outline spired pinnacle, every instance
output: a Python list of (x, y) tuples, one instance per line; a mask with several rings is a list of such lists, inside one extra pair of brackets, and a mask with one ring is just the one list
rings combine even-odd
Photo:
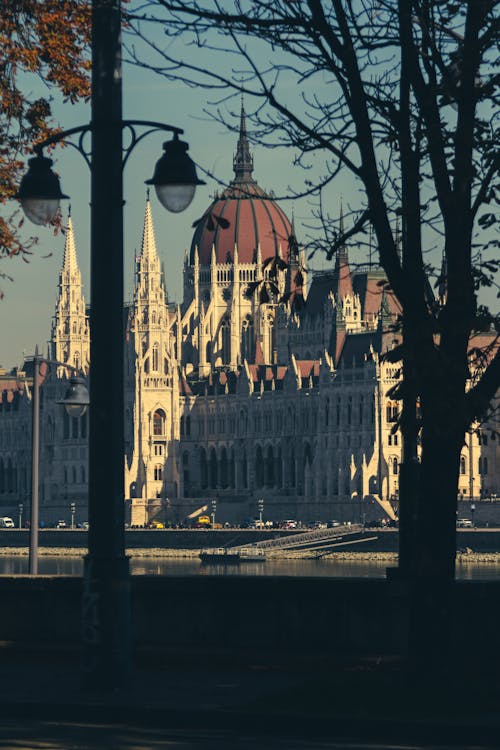
[(72, 272), (78, 269), (77, 268), (76, 250), (72, 219), (69, 213), (67, 226), (63, 262), (63, 269)]
[(150, 259), (157, 257), (156, 245), (151, 210), (150, 200), (148, 195), (146, 202), (144, 221), (141, 255)]
[(238, 140), (236, 153), (233, 159), (233, 168), (235, 175), (234, 183), (243, 183), (254, 182), (252, 175), (253, 167), (253, 159), (251, 155), (246, 130), (246, 118), (243, 99), (242, 96), (241, 106), (239, 139)]

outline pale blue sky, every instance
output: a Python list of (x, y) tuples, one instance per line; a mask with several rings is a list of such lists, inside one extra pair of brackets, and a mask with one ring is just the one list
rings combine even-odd
[[(124, 65), (123, 78), (124, 118), (147, 119), (165, 122), (183, 128), (192, 158), (226, 184), (232, 179), (232, 160), (238, 136), (211, 120), (204, 110), (224, 95), (189, 87), (181, 82), (173, 83), (144, 70)], [(0, 280), (5, 297), (0, 303), (0, 365), (9, 369), (22, 363), (23, 353), (32, 354), (37, 343), (45, 353), (50, 334), (57, 293), (58, 276), (63, 257), (64, 235), (54, 237), (51, 230), (30, 225), (29, 230), (41, 239), (28, 265), (18, 257), (2, 263), (2, 269), (13, 277), (13, 282)], [(208, 184), (199, 188), (192, 204), (185, 212), (177, 215), (166, 213), (152, 192), (152, 209), (159, 255), (165, 266), (166, 282), (170, 300), (181, 301), (184, 250), (190, 246), (193, 230), (192, 223), (202, 215), (218, 185), (214, 180), (206, 178)], [(134, 256), (140, 248), (146, 191), (145, 180), (152, 176), (154, 165), (162, 152), (162, 143), (168, 135), (157, 133), (143, 140), (134, 151), (127, 165), (124, 177), (125, 283), (125, 299), (132, 297)], [(90, 182), (88, 169), (80, 155), (71, 147), (55, 151), (56, 168), (60, 175), (63, 192), (70, 195), (78, 258), (83, 278), (85, 299), (90, 304), (89, 275), (89, 214)], [(289, 186), (301, 191), (306, 179), (313, 180), (325, 172), (324, 156), (311, 157), (311, 171), (306, 171), (293, 165), (294, 152), (287, 148), (266, 149), (261, 146), (252, 146), (255, 167), (254, 176), (262, 187), (281, 195), (289, 194)], [(323, 208), (332, 217), (338, 217), (341, 195), (345, 206), (359, 207), (359, 195), (349, 175), (344, 170), (328, 189)], [(285, 201), (281, 205), (290, 218), (294, 211), (296, 229), (300, 245), (307, 242), (312, 220), (312, 205), (308, 199)], [(70, 128), (89, 121), (90, 105), (70, 105), (55, 102), (54, 109), (56, 119), (63, 128)], [(239, 97), (222, 106), (230, 123), (237, 127), (239, 115)], [(279, 93), (290, 101), (300, 102), (300, 90), (289, 85), (286, 75)], [(321, 78), (314, 83), (328, 96), (331, 83)], [(316, 268), (331, 266), (318, 255), (312, 264)], [(248, 112), (259, 104), (248, 97), (244, 103)], [(499, 307), (493, 293), (485, 297), (494, 309)], [(351, 256), (358, 261), (366, 260), (366, 250)], [(63, 201), (63, 216), (67, 217), (68, 201)], [(434, 263), (440, 264), (440, 257), (434, 256)], [(11, 208), (0, 207), (5, 215)]]
[[(6, 368), (21, 364), (23, 353), (32, 354), (37, 343), (45, 353), (50, 333), (57, 292), (58, 274), (62, 263), (64, 240), (62, 235), (54, 237), (50, 229), (29, 225), (29, 231), (41, 238), (28, 265), (17, 257), (3, 264), (3, 269), (14, 278), (14, 282), (0, 281), (5, 297), (0, 303), (0, 365)], [(123, 75), (124, 117), (160, 121), (184, 128), (192, 158), (226, 183), (233, 177), (232, 163), (237, 137), (209, 119), (202, 111), (210, 96), (179, 83), (170, 83), (145, 71), (125, 66)], [(198, 188), (193, 202), (185, 212), (176, 215), (167, 213), (159, 204), (153, 190), (151, 199), (158, 251), (165, 265), (166, 282), (170, 299), (180, 301), (182, 289), (182, 267), (185, 248), (190, 246), (193, 231), (191, 224), (206, 210), (217, 184), (206, 177), (207, 185)], [(132, 295), (134, 253), (140, 249), (146, 192), (145, 180), (152, 176), (154, 164), (162, 152), (162, 142), (170, 135), (159, 133), (147, 137), (136, 147), (126, 167), (124, 178), (125, 207), (124, 214), (125, 244), (125, 299)], [(72, 200), (62, 202), (63, 216), (67, 216), (68, 204), (71, 203), (78, 258), (83, 277), (85, 300), (90, 303), (89, 276), (89, 206), (90, 184), (88, 168), (76, 150), (70, 147), (55, 151), (55, 167), (61, 178), (62, 189)], [(303, 171), (291, 165), (291, 151), (282, 149), (270, 150), (252, 146), (255, 166), (254, 175), (263, 188), (272, 189), (278, 194), (286, 194), (289, 184), (299, 185), (304, 177)], [(90, 117), (90, 106), (59, 104), (53, 109), (62, 127), (69, 128), (87, 122)], [(302, 222), (310, 217), (310, 207), (305, 199), (294, 203), (294, 211), (298, 235), (303, 237)], [(292, 215), (292, 202), (286, 201), (282, 204), (287, 215)], [(235, 99), (233, 109), (239, 111), (239, 100)], [(326, 265), (318, 258), (315, 267)], [(251, 109), (252, 103), (247, 100), (247, 109)]]

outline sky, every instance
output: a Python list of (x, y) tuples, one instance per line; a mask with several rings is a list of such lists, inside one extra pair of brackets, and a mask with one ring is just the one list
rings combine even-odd
[[(185, 129), (183, 139), (189, 143), (191, 156), (200, 167), (217, 176), (219, 183), (199, 172), (208, 185), (198, 187), (194, 200), (187, 210), (179, 214), (168, 213), (161, 207), (152, 190), (151, 201), (158, 253), (164, 264), (166, 285), (170, 301), (182, 300), (182, 271), (185, 250), (189, 248), (194, 230), (192, 225), (210, 205), (214, 192), (233, 178), (232, 162), (238, 136), (209, 117), (204, 110), (214, 109), (214, 101), (225, 95), (187, 86), (181, 82), (171, 82), (144, 69), (123, 64), (123, 116), (127, 119), (147, 119), (166, 123)], [(30, 225), (30, 232), (38, 235), (39, 242), (28, 264), (18, 257), (2, 262), (2, 270), (12, 277), (12, 281), (0, 279), (0, 288), (4, 295), (0, 303), (0, 366), (9, 369), (22, 364), (23, 356), (33, 354), (36, 344), (46, 353), (57, 296), (58, 277), (63, 258), (64, 235), (54, 236), (51, 229)], [(162, 144), (169, 134), (159, 132), (143, 139), (134, 150), (127, 164), (124, 175), (124, 238), (125, 302), (132, 298), (134, 275), (134, 257), (140, 250), (146, 194), (145, 180), (152, 176), (155, 163), (162, 153)], [(60, 174), (62, 191), (72, 199), (61, 203), (65, 221), (70, 203), (79, 264), (82, 274), (86, 302), (90, 303), (89, 275), (90, 175), (85, 162), (75, 149), (68, 147), (54, 151), (55, 169)], [(254, 159), (254, 176), (261, 187), (281, 196), (290, 194), (290, 187), (301, 190), (305, 179), (313, 179), (324, 172), (325, 162), (313, 162), (309, 173), (293, 163), (295, 153), (289, 148), (267, 149), (256, 144), (251, 146)], [(328, 190), (325, 211), (332, 217), (338, 217), (341, 205), (359, 207), (359, 191), (346, 173), (341, 171)], [(294, 220), (299, 244), (306, 247), (311, 234), (313, 204), (308, 198), (294, 200), (282, 200), (281, 205), (287, 215)], [(53, 109), (56, 122), (65, 130), (90, 121), (90, 105), (62, 103), (55, 98)], [(221, 107), (230, 126), (238, 127), (240, 102), (238, 95)], [(317, 269), (329, 268), (332, 264), (318, 254), (310, 265)], [(249, 113), (258, 107), (259, 101), (246, 97), (245, 108)], [(297, 97), (297, 90), (285, 81), (285, 96)], [(320, 79), (319, 85), (328, 95), (330, 83)], [(487, 301), (495, 310), (499, 306), (492, 293)], [(0, 209), (7, 216), (12, 209), (9, 205)], [(367, 260), (367, 252), (363, 251), (356, 260)], [(248, 123), (250, 140), (253, 127)], [(440, 266), (440, 255), (433, 262)]]
[[(64, 235), (54, 237), (52, 229), (30, 225), (28, 230), (40, 238), (28, 265), (17, 256), (3, 264), (3, 268), (14, 281), (0, 280), (4, 298), (0, 302), (0, 366), (9, 369), (22, 364), (23, 354), (32, 355), (36, 345), (46, 354), (57, 295), (58, 276), (63, 259)], [(203, 111), (211, 97), (180, 83), (170, 83), (143, 70), (125, 64), (123, 72), (123, 118), (156, 120), (183, 128), (185, 132), (182, 138), (188, 141), (190, 154), (197, 164), (215, 174), (227, 185), (233, 177), (232, 163), (237, 137), (209, 118)], [(218, 183), (199, 172), (199, 176), (206, 179), (207, 185), (198, 187), (193, 202), (182, 214), (172, 214), (165, 211), (151, 191), (151, 203), (158, 253), (165, 266), (166, 285), (170, 300), (181, 301), (184, 250), (190, 247), (194, 223), (210, 204)], [(162, 153), (162, 142), (171, 136), (161, 132), (146, 137), (133, 151), (124, 172), (124, 234), (125, 300), (132, 298), (134, 257), (140, 251), (146, 194), (145, 180), (152, 176), (155, 163)], [(85, 301), (90, 302), (89, 278), (90, 174), (85, 162), (75, 149), (68, 147), (53, 152), (54, 168), (60, 176), (62, 190), (71, 200), (60, 202), (65, 221), (70, 203), (79, 265), (82, 272)], [(273, 189), (277, 195), (285, 195), (288, 187), (303, 179), (302, 170), (292, 165), (290, 151), (282, 149), (267, 150), (252, 145), (255, 177), (263, 189)], [(90, 118), (90, 105), (55, 104), (54, 111), (57, 121), (66, 129), (88, 122)], [(310, 220), (310, 207), (305, 199), (297, 202), (283, 201), (282, 206), (289, 217), (294, 214), (298, 237), (305, 234), (302, 225)], [(231, 106), (234, 111), (233, 126), (239, 123), (239, 98)], [(326, 262), (318, 258), (314, 267), (327, 267)], [(247, 100), (246, 109), (254, 106)]]

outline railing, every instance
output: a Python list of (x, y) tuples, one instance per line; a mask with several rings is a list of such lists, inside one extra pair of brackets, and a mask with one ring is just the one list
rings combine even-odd
[(336, 539), (352, 534), (356, 534), (364, 529), (359, 523), (326, 529), (321, 529), (292, 535), (271, 540), (252, 543), (233, 548), (238, 550), (251, 548), (258, 549), (280, 549), (304, 546), (314, 543)]

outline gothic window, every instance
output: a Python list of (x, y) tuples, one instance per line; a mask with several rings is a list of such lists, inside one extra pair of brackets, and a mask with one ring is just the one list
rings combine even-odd
[(336, 404), (336, 424), (337, 428), (340, 424), (341, 414), (341, 406), (340, 399), (341, 398), (337, 397)]
[(273, 487), (275, 484), (275, 468), (274, 455), (272, 446), (269, 446), (267, 450), (265, 469), (265, 483), (267, 487)]
[(247, 458), (245, 448), (242, 452), (241, 463), (241, 481), (243, 489), (248, 489), (248, 473)]
[(392, 461), (392, 471), (393, 475), (397, 475), (398, 473), (398, 460), (395, 456)]
[(352, 425), (352, 396), (348, 396), (347, 413), (347, 421), (348, 425)]
[(465, 475), (466, 473), (466, 461), (464, 456), (461, 456), (460, 459), (460, 473), (461, 475)]
[(228, 486), (228, 462), (226, 450), (224, 446), (221, 451), (220, 468), (220, 483), (223, 489)]
[(70, 418), (66, 411), (64, 409), (63, 414), (63, 439), (69, 439), (70, 433)]
[(398, 435), (396, 432), (394, 435), (394, 445), (397, 446), (398, 444)]
[(181, 416), (180, 421), (180, 435), (183, 436), (185, 431), (184, 428), (184, 416)]
[(217, 487), (218, 481), (218, 474), (217, 459), (215, 449), (211, 447), (210, 454), (209, 468), (210, 474), (210, 487), (214, 489)]
[(151, 322), (154, 324), (156, 324), (156, 312), (154, 311), (153, 310), (151, 318)]
[(155, 411), (153, 418), (153, 435), (165, 435), (165, 427), (166, 417), (165, 413), (161, 408)]
[(67, 484), (68, 482), (68, 471), (66, 465), (64, 468), (64, 484)]
[(207, 488), (208, 484), (208, 469), (205, 449), (201, 447), (200, 452), (200, 471), (201, 485), (202, 489)]
[(211, 362), (211, 343), (209, 340), (206, 345), (206, 362), (209, 363)]
[(242, 321), (241, 346), (241, 357), (242, 361), (246, 359), (249, 363), (253, 361), (254, 347), (253, 343), (254, 341), (254, 333), (253, 320), (248, 316)]
[(230, 343), (230, 324), (227, 318), (222, 321), (221, 330), (221, 338), (222, 360), (223, 364), (229, 364), (231, 358)]
[(154, 466), (154, 481), (161, 481), (163, 477), (163, 469), (162, 465), (158, 464)]
[(81, 438), (85, 439), (87, 436), (87, 413), (85, 413), (80, 419), (80, 432)]
[(388, 445), (391, 446), (392, 446), (392, 434), (389, 433), (388, 438)]
[(72, 469), (72, 483), (75, 484), (77, 483), (77, 472), (76, 467), (73, 466)]
[(169, 369), (168, 362), (167, 358), (164, 358), (164, 374), (167, 375), (168, 375)]
[(158, 343), (153, 344), (152, 357), (152, 369), (155, 373), (159, 370), (159, 347)]
[(290, 471), (290, 485), (291, 487), (295, 487), (296, 481), (295, 458), (295, 456), (294, 449), (292, 448), (290, 456), (289, 473)]
[(73, 322), (72, 329), (72, 333), (75, 334), (77, 333), (77, 326), (76, 322)]
[(480, 457), (479, 460), (478, 471), (480, 475), (487, 475), (488, 471), (488, 462), (487, 457)]
[(327, 397), (325, 404), (325, 427), (328, 427), (329, 425), (329, 407), (330, 405), (329, 400)]
[(396, 402), (387, 402), (386, 407), (386, 422), (391, 423), (397, 421), (398, 411), (398, 407)]
[(80, 360), (79, 355), (77, 352), (74, 356), (74, 366), (77, 371), (80, 369)]
[(255, 454), (255, 482), (257, 488), (262, 488), (264, 481), (264, 472), (262, 448), (259, 446), (257, 446)]

